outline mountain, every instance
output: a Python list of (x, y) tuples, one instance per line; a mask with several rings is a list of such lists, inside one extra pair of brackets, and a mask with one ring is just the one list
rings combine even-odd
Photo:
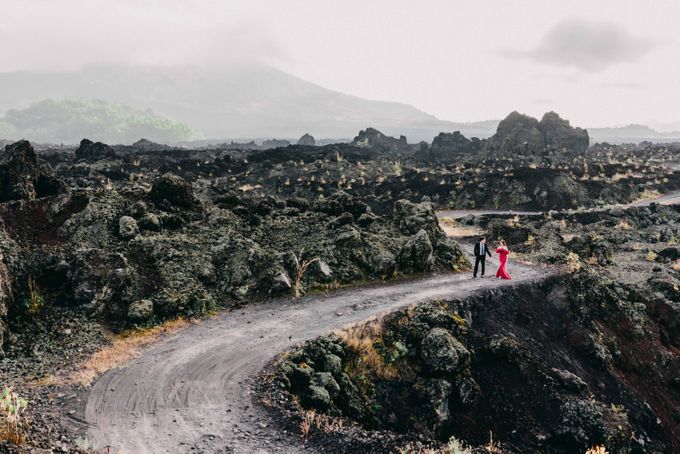
[(109, 143), (131, 143), (143, 137), (153, 141), (168, 142), (175, 142), (192, 138), (192, 130), (184, 124), (161, 117), (148, 110), (138, 110), (130, 107), (101, 100), (67, 98), (56, 100), (50, 99), (41, 101), (24, 109), (10, 109), (0, 120), (0, 137), (13, 139), (26, 138), (39, 142), (66, 143), (76, 143), (86, 136)]
[(371, 126), (391, 135), (405, 134), (411, 141), (430, 140), (440, 132), (462, 129), (468, 132), (466, 124), (443, 121), (406, 104), (367, 100), (326, 89), (263, 64), (255, 63), (239, 63), (224, 69), (208, 69), (201, 67), (135, 67), (115, 65), (96, 65), (73, 71), (46, 72), (28, 71), (0, 73), (0, 113), (12, 108), (22, 108), (45, 99), (66, 98), (100, 99), (142, 110), (151, 109), (157, 114), (185, 124), (205, 138), (256, 137), (298, 138), (305, 132), (317, 137), (352, 138), (359, 130)]

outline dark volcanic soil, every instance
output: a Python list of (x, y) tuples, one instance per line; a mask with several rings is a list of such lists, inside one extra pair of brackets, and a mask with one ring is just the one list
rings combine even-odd
[[(593, 347), (580, 331), (569, 342), (581, 340), (608, 359), (602, 373), (622, 370), (614, 381), (643, 395), (663, 426), (659, 434), (635, 417), (635, 398), (621, 398), (631, 409), (628, 425), (649, 438), (648, 446), (676, 447), (674, 399), (661, 397), (661, 377), (670, 379), (658, 364), (674, 367), (677, 344), (677, 242), (680, 217), (676, 211), (654, 205), (632, 211), (619, 208), (584, 212), (581, 207), (605, 207), (680, 189), (676, 147), (647, 144), (619, 146), (599, 145), (587, 149), (588, 134), (549, 112), (541, 121), (512, 113), (490, 140), (469, 139), (455, 133), (442, 133), (429, 145), (388, 137), (369, 127), (349, 143), (315, 147), (307, 137), (304, 144), (269, 149), (227, 145), (195, 151), (141, 141), (132, 146), (111, 146), (84, 140), (78, 148), (34, 148), (26, 141), (10, 144), (0, 155), (0, 362), (0, 380), (30, 398), (28, 446), (66, 450), (86, 447), (85, 426), (98, 446), (110, 441), (152, 451), (159, 447), (208, 452), (257, 448), (304, 449), (297, 435), (278, 435), (262, 409), (252, 405), (245, 382), (272, 357), (292, 344), (369, 315), (435, 297), (463, 298), (484, 284), (444, 273), (465, 270), (469, 264), (459, 246), (438, 227), (435, 208), (540, 210), (539, 216), (520, 218), (508, 215), (466, 217), (459, 226), (487, 231), (492, 239), (506, 238), (512, 250), (533, 261), (599, 273), (611, 283), (621, 331), (605, 329), (610, 313), (596, 312), (586, 300), (587, 330), (599, 343)], [(82, 391), (46, 384), (46, 376), (68, 374), (121, 330), (149, 328), (176, 317), (202, 317), (220, 310), (232, 311), (169, 339), (143, 355), (132, 367), (109, 372), (96, 383), (83, 413)], [(346, 446), (386, 446), (386, 440), (442, 440), (452, 433), (454, 418), (473, 415), (455, 411), (439, 429), (368, 419), (354, 434), (362, 440)], [(479, 353), (469, 360), (479, 386), (494, 388), (492, 361), (482, 361), (488, 339), (471, 334), (463, 340)], [(603, 405), (617, 405), (614, 394), (593, 388), (596, 378), (609, 387), (600, 370), (581, 369), (589, 389)], [(511, 438), (502, 424), (474, 420), (464, 438), (480, 444), (487, 429)], [(513, 402), (506, 414), (482, 398), (483, 414), (513, 418), (539, 411)], [(320, 295), (359, 283), (382, 284), (327, 297), (306, 297), (299, 305), (285, 299), (296, 292)], [(654, 363), (639, 360), (639, 351), (618, 338), (644, 339), (640, 347), (659, 352)], [(540, 413), (530, 433), (555, 431), (555, 425)], [(540, 277), (543, 271), (514, 264), (519, 280)], [(368, 426), (408, 432), (395, 437), (361, 432)], [(522, 344), (542, 364), (563, 364), (536, 351)], [(539, 378), (516, 375), (517, 384), (541, 385)], [(602, 409), (604, 427), (609, 429), (611, 411)], [(390, 387), (377, 388), (388, 401)], [(401, 280), (416, 277), (424, 280), (404, 284)], [(566, 319), (544, 316), (558, 325)], [(542, 340), (551, 349), (556, 339)], [(490, 329), (516, 329), (500, 324)]]

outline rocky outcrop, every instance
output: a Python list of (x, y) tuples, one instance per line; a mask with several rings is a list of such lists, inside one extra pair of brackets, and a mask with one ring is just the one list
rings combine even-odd
[(393, 215), (395, 222), (402, 233), (411, 236), (401, 249), (397, 260), (402, 268), (411, 272), (420, 272), (432, 270), (436, 265), (442, 266), (460, 271), (468, 268), (470, 265), (456, 242), (447, 237), (439, 225), (432, 203), (412, 203), (406, 200), (400, 200), (395, 203)]
[(115, 157), (115, 150), (108, 145), (101, 142), (93, 142), (87, 138), (81, 140), (79, 147), (76, 149), (75, 154), (77, 159), (92, 161)]
[(464, 136), (458, 131), (451, 133), (441, 133), (436, 137), (434, 138), (430, 148), (434, 152), (447, 151), (456, 153), (459, 152), (465, 152), (470, 150), (472, 146), (472, 142)]
[(261, 146), (262, 149), (269, 149), (282, 147), (286, 147), (292, 144), (287, 140), (277, 139), (267, 139), (269, 140), (264, 140)]
[[(658, 341), (656, 328), (638, 332), (629, 325), (640, 317), (626, 301), (626, 292), (587, 272), (571, 277), (557, 277), (545, 282), (487, 292), (465, 299), (419, 305), (334, 335), (313, 340), (282, 357), (278, 363), (276, 383), (298, 398), (301, 405), (333, 417), (344, 416), (360, 422), (366, 431), (337, 431), (335, 436), (348, 437), (351, 443), (364, 438), (391, 440), (388, 430), (446, 442), (453, 436), (471, 446), (471, 453), (487, 444), (490, 430), (505, 452), (583, 452), (598, 444), (614, 452), (667, 452), (678, 439), (669, 411), (678, 399), (673, 379), (680, 369), (674, 358), (661, 365), (646, 352), (649, 345)], [(563, 326), (566, 335), (542, 329), (546, 326)], [(399, 452), (404, 446), (388, 444), (383, 450)], [(605, 366), (598, 358), (609, 355)]]
[(544, 114), (540, 122), (539, 126), (543, 134), (546, 147), (552, 150), (582, 153), (586, 151), (589, 145), (589, 136), (587, 130), (580, 128), (571, 126), (568, 120), (562, 118), (556, 113), (551, 111)]
[(12, 280), (8, 269), (4, 261), (4, 257), (2, 251), (0, 251), (0, 359), (4, 358), (4, 353), (3, 348), (5, 339), (8, 332), (7, 321), (8, 307), (12, 300)]
[[(293, 292), (294, 278), (303, 260), (315, 260), (302, 279), (302, 292), (309, 288), (323, 289), (360, 280), (384, 279), (421, 270), (458, 270), (462, 255), (455, 242), (445, 239), (430, 205), (401, 207), (397, 222), (387, 214), (376, 214), (362, 198), (337, 190), (315, 198), (283, 197), (233, 189), (233, 183), (215, 184), (194, 177), (194, 183), (172, 172), (185, 164), (186, 150), (161, 151), (159, 167), (170, 172), (149, 171), (127, 174), (119, 169), (129, 160), (132, 166), (147, 155), (158, 156), (156, 151), (120, 148), (125, 157), (118, 156), (114, 167), (105, 156), (96, 162), (68, 160), (70, 167), (60, 169), (78, 189), (53, 198), (42, 197), (39, 179), (52, 176), (27, 142), (10, 145), (2, 180), (34, 203), (3, 205), (3, 220), (7, 219), (8, 235), (26, 247), (18, 259), (35, 276), (51, 276), (40, 283), (46, 299), (78, 309), (81, 313), (113, 322), (118, 326), (152, 323), (169, 317), (201, 315), (219, 305), (226, 306)], [(201, 161), (187, 166), (197, 169), (205, 163), (205, 152)], [(19, 285), (17, 298), (25, 298), (25, 286)], [(423, 257), (420, 239), (425, 239), (426, 252)], [(417, 225), (426, 230), (419, 237)], [(316, 152), (317, 147), (307, 147), (309, 151)], [(397, 259), (401, 251), (401, 267)]]
[(306, 133), (298, 139), (297, 144), (297, 145), (308, 146), (315, 146), (316, 144), (315, 138), (311, 135), (307, 133)]
[(421, 353), (424, 365), (431, 374), (452, 374), (464, 369), (469, 366), (470, 353), (450, 332), (442, 328), (434, 328), (426, 334), (422, 341), (421, 348)]
[(352, 140), (352, 145), (364, 148), (374, 148), (386, 151), (400, 151), (408, 149), (408, 144), (405, 136), (401, 135), (399, 139), (393, 137), (387, 136), (381, 132), (373, 128), (368, 128), (365, 130), (361, 130), (357, 136)]
[(0, 359), (4, 358), (4, 352), (3, 348), (9, 333), (7, 318), (10, 308), (15, 300), (19, 275), (22, 274), (22, 264), (20, 260), (20, 248), (16, 242), (11, 238), (5, 229), (1, 217), (0, 219)]
[(153, 152), (167, 151), (173, 148), (164, 144), (160, 144), (149, 140), (144, 138), (142, 138), (130, 146), (136, 150), (145, 151), (155, 151)]
[(549, 112), (544, 115), (540, 122), (534, 118), (514, 111), (499, 123), (496, 134), (489, 139), (486, 145), (488, 149), (505, 154), (535, 154), (539, 155), (555, 151), (563, 151), (577, 153), (583, 153), (588, 148), (589, 138), (586, 130), (572, 127), (567, 120), (560, 118), (556, 112)]
[(165, 203), (179, 208), (188, 209), (197, 208), (199, 204), (194, 196), (192, 185), (179, 176), (171, 174), (165, 174), (155, 180), (149, 194), (150, 199), (157, 203)]
[(397, 261), (401, 269), (409, 273), (430, 271), (433, 269), (435, 262), (433, 254), (433, 246), (428, 234), (424, 229), (421, 229), (407, 241), (398, 254)]
[(430, 161), (436, 163), (451, 163), (464, 157), (468, 156), (479, 151), (481, 147), (481, 142), (478, 138), (469, 139), (462, 135), (458, 130), (452, 133), (441, 133), (433, 139), (432, 144), (428, 147), (424, 147), (416, 154), (420, 159)]
[(30, 143), (24, 140), (6, 146), (4, 152), (0, 153), (0, 202), (16, 200), (25, 200), (30, 201), (38, 198), (60, 194), (66, 191), (66, 184), (54, 174), (49, 164), (39, 159)]

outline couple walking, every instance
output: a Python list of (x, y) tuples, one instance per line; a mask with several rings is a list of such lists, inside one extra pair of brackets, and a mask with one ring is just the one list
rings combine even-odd
[[(473, 279), (477, 277), (478, 269), (481, 262), (481, 277), (483, 277), (485, 272), (485, 262), (486, 256), (492, 257), (492, 255), (488, 248), (484, 236), (474, 246), (475, 263), (473, 275)], [(511, 277), (508, 273), (506, 267), (507, 259), (510, 252), (507, 247), (505, 241), (501, 240), (498, 247), (495, 251), (499, 256), (500, 265), (496, 275), (497, 278), (506, 279), (511, 279)]]

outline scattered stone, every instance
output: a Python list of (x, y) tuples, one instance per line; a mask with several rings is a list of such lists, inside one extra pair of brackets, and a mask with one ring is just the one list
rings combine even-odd
[(124, 239), (130, 239), (134, 237), (139, 234), (139, 228), (137, 223), (135, 219), (131, 217), (127, 216), (122, 216), (119, 220), (119, 235)]

